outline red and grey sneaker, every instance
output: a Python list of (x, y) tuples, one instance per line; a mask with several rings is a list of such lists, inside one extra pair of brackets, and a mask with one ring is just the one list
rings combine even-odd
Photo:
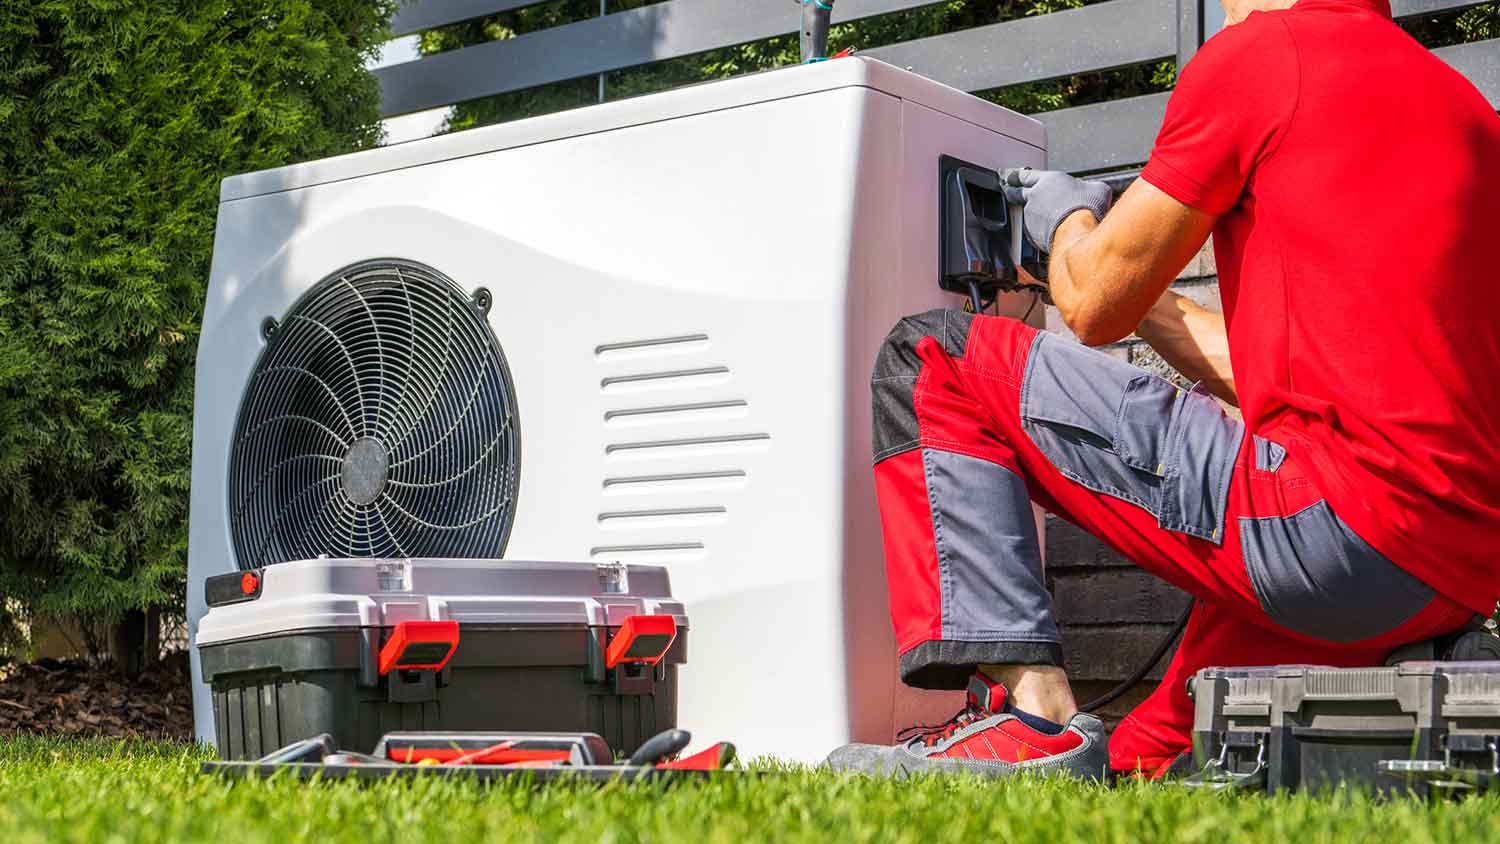
[(1105, 779), (1110, 764), (1102, 721), (1082, 712), (1054, 730), (1040, 728), (1046, 722), (1017, 712), (1006, 705), (1007, 692), (1003, 685), (976, 673), (968, 685), (968, 706), (943, 725), (913, 729), (903, 743), (892, 746), (850, 744), (833, 751), (824, 764), (833, 770), (898, 776), (915, 772), (965, 772), (988, 776), (1004, 776), (1019, 772), (1063, 773), (1085, 779)]

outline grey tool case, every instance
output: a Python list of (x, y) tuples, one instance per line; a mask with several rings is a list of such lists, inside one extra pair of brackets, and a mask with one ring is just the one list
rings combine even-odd
[[(286, 744), (328, 732), (339, 747), (370, 751), (384, 734), (398, 730), (595, 732), (603, 736), (616, 752), (629, 754), (651, 736), (676, 725), (677, 669), (686, 660), (687, 618), (682, 604), (673, 600), (666, 570), (656, 566), (456, 559), (316, 559), (209, 578), (205, 590), (210, 607), (194, 635), (204, 679), (211, 686), (218, 753), (223, 759), (256, 759)], [(442, 670), (381, 668), (381, 649), (406, 630), (431, 621), (456, 622), (458, 641)], [(616, 632), (631, 616), (672, 616), (677, 634), (655, 665), (627, 661), (608, 668), (606, 653)]]
[(1324, 790), (1343, 783), (1388, 793), (1488, 787), (1500, 772), (1500, 662), (1419, 662), (1367, 668), (1337, 668), (1297, 665), (1201, 669), (1188, 688), (1194, 701), (1193, 756), (1198, 773), (1183, 781), (1188, 785), (1269, 790)]

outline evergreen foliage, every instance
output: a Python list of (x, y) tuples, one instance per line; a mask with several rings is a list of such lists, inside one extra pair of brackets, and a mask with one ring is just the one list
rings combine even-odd
[(38, 612), (109, 621), (132, 609), (180, 606), (184, 592), (194, 359), (212, 247), (219, 183), (224, 176), (370, 147), (380, 139), (377, 86), (363, 66), (384, 39), (393, 0), (31, 0), (0, 3), (0, 592)]
[(1430, 48), (1435, 48), (1489, 39), (1500, 38), (1500, 3), (1488, 3), (1461, 9), (1419, 15), (1399, 21), (1400, 25), (1419, 42)]

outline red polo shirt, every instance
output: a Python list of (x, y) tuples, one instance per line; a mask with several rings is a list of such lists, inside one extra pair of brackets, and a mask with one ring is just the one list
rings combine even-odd
[(1214, 239), (1236, 388), (1249, 429), (1285, 445), (1302, 460), (1336, 513), (1366, 541), (1444, 595), (1487, 615), (1500, 597), (1500, 117), (1474, 86), (1391, 23), (1388, 0), (1300, 0), (1290, 10), (1258, 13), (1214, 36), (1184, 68), (1143, 178), (1185, 204), (1219, 216)]

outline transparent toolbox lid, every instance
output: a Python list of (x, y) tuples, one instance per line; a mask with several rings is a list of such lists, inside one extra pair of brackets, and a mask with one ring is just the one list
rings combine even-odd
[(281, 563), (256, 572), (238, 572), (209, 579), (206, 590), (210, 608), (199, 624), (193, 643), (198, 646), (297, 631), (346, 627), (389, 627), (407, 620), (454, 620), (462, 624), (510, 626), (544, 625), (615, 626), (631, 615), (673, 615), (680, 629), (688, 626), (683, 604), (672, 599), (667, 570), (660, 566), (557, 562), (457, 559), (328, 559)]

